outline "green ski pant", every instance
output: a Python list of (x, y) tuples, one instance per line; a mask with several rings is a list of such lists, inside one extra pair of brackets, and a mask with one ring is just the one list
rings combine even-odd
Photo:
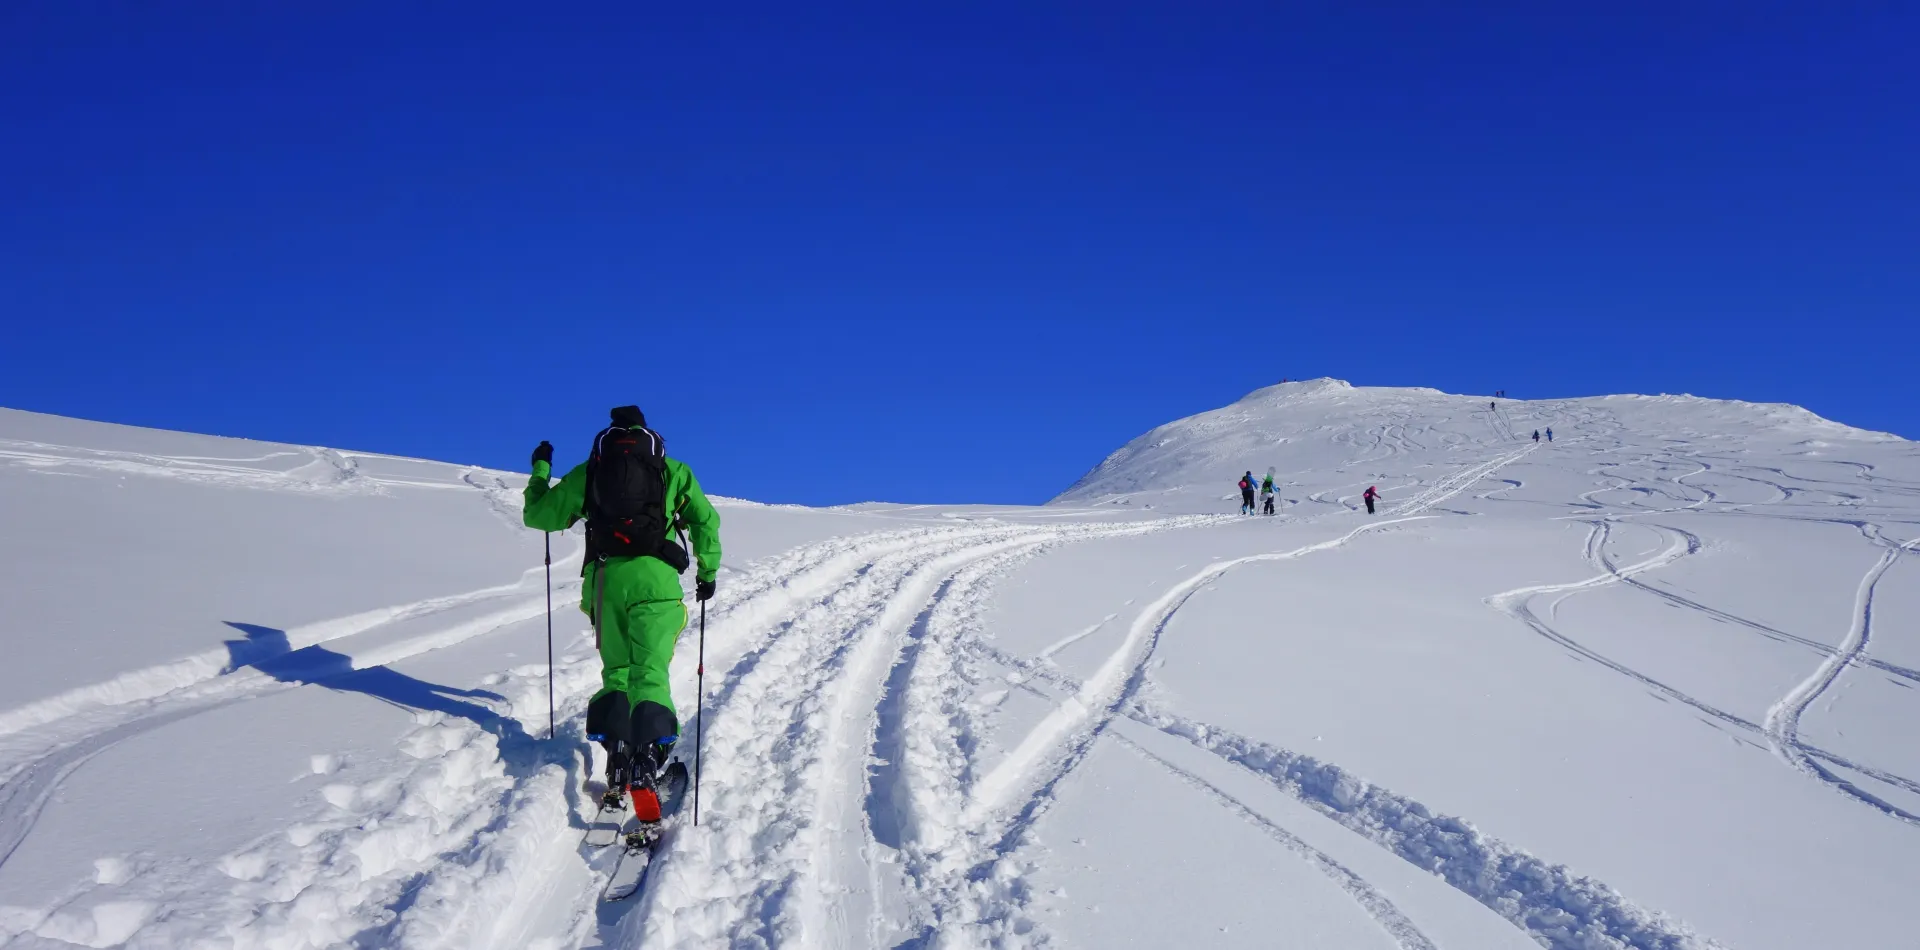
[(602, 686), (595, 699), (612, 692), (625, 692), (631, 709), (643, 702), (657, 703), (676, 715), (669, 684), (668, 669), (677, 641), (687, 622), (687, 611), (683, 600), (639, 600), (625, 603), (611, 591), (597, 590), (596, 642), (603, 665)]

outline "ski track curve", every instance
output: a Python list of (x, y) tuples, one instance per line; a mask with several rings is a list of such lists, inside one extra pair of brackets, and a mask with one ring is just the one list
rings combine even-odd
[[(1596, 946), (1628, 947), (1637, 950), (1713, 950), (1721, 946), (1666, 915), (1642, 908), (1609, 886), (1486, 835), (1464, 819), (1435, 813), (1419, 801), (1397, 794), (1330, 763), (1174, 713), (1144, 694), (1125, 704), (1122, 714), (1132, 721), (1188, 743), (1266, 781), (1272, 787), (1469, 896), (1551, 950), (1584, 950)], [(1081, 683), (1055, 667), (996, 649), (975, 637), (966, 642), (966, 650), (1069, 693)]]
[[(1854, 761), (1801, 741), (1797, 734), (1798, 715), (1851, 663), (1858, 662), (1870, 632), (1872, 587), (1909, 545), (1895, 546), (1863, 527), (1871, 540), (1890, 548), (1861, 581), (1854, 626), (1845, 641), (1811, 675), (1768, 711), (1765, 721), (1758, 723), (1723, 709), (1602, 654), (1563, 633), (1533, 610), (1529, 602), (1542, 595), (1570, 596), (1618, 583), (1632, 583), (1635, 576), (1664, 566), (1701, 549), (1697, 535), (1664, 525), (1643, 525), (1669, 538), (1665, 549), (1643, 560), (1626, 566), (1615, 565), (1604, 551), (1614, 518), (1593, 520), (1585, 544), (1585, 557), (1603, 572), (1578, 581), (1522, 587), (1492, 595), (1484, 601), (1565, 649), (1724, 724), (1746, 732), (1768, 743), (1783, 761), (1837, 791), (1896, 820), (1920, 827), (1920, 815), (1892, 803), (1822, 765), (1822, 760), (1920, 795), (1920, 782)], [(1789, 720), (1795, 728), (1784, 728)]]
[(1118, 733), (1112, 735), (1118, 743), (1211, 799), (1312, 865), (1344, 891), (1391, 936), (1402, 950), (1438, 950), (1437, 946), (1388, 898), (1360, 876), (1331, 856), (1307, 843), (1207, 780), (1173, 763)]
[(1807, 707), (1837, 681), (1847, 668), (1857, 663), (1869, 645), (1873, 633), (1875, 592), (1882, 577), (1916, 542), (1894, 544), (1883, 537), (1877, 525), (1861, 525), (1862, 535), (1885, 549), (1881, 557), (1864, 574), (1857, 589), (1850, 628), (1839, 646), (1805, 679), (1768, 709), (1762, 726), (1775, 753), (1786, 763), (1886, 812), (1911, 823), (1920, 824), (1920, 817), (1865, 792), (1820, 764), (1799, 739), (1799, 722)]
[(739, 664), (739, 675), (719, 693), (708, 714), (708, 795), (713, 803), (711, 824), (675, 843), (657, 876), (659, 899), (621, 934), (622, 941), (643, 937), (664, 947), (745, 941), (779, 945), (857, 946), (876, 940), (880, 927), (874, 902), (872, 788), (856, 781), (861, 759), (877, 742), (890, 666), (956, 574), (971, 564), (1053, 542), (1215, 522), (1210, 518), (1123, 526), (1001, 526), (978, 530), (880, 557), (857, 572), (850, 584), (803, 611)]
[[(1179, 608), (1207, 583), (1240, 564), (1287, 560), (1342, 546), (1362, 535), (1431, 516), (1423, 513), (1468, 489), (1481, 479), (1535, 450), (1536, 446), (1527, 446), (1455, 472), (1393, 510), (1399, 517), (1366, 523), (1338, 537), (1290, 550), (1215, 562), (1172, 586), (1140, 612), (1115, 650), (1101, 667), (1053, 709), (991, 770), (974, 782), (958, 823), (971, 831), (949, 845), (962, 858), (948, 856), (947, 865), (973, 863), (965, 877), (992, 893), (1011, 894), (1018, 904), (1019, 887), (1007, 880), (1019, 875), (1009, 864), (1041, 815), (1052, 805), (1058, 790), (1142, 687), (1159, 638)], [(1003, 909), (998, 911), (977, 910), (972, 916), (1022, 928), (1032, 924)], [(1399, 922), (1375, 916), (1376, 922), (1391, 935), (1403, 929)], [(1362, 901), (1362, 909), (1372, 915), (1375, 909)]]
[(1165, 591), (1136, 617), (1119, 646), (1073, 697), (1051, 710), (996, 769), (981, 778), (967, 812), (969, 823), (981, 821), (994, 811), (1004, 808), (1016, 789), (1035, 772), (1052, 749), (1077, 743), (1069, 737), (1089, 718), (1104, 723), (1118, 707), (1119, 697), (1153, 653), (1153, 644), (1174, 612), (1201, 586), (1234, 568), (1248, 563), (1289, 560), (1342, 546), (1362, 535), (1428, 517), (1424, 512), (1466, 490), (1476, 482), (1535, 450), (1529, 446), (1457, 472), (1391, 511), (1396, 517), (1369, 522), (1335, 538), (1288, 550), (1214, 562)]

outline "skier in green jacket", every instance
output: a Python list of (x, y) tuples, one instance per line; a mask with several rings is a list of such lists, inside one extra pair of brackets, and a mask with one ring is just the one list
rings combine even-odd
[(588, 736), (608, 750), (608, 804), (617, 804), (623, 790), (631, 791), (636, 817), (644, 822), (660, 820), (659, 798), (654, 790), (679, 731), (668, 679), (669, 662), (688, 617), (679, 575), (689, 565), (687, 553), (675, 537), (690, 536), (697, 565), (695, 595), (701, 602), (713, 597), (720, 560), (719, 517), (686, 464), (665, 456), (663, 439), (650, 429), (637, 406), (613, 408), (612, 425), (597, 436), (589, 460), (573, 467), (557, 484), (550, 483), (553, 446), (544, 440), (532, 455), (532, 476), (524, 494), (524, 524), (539, 531), (564, 531), (584, 519), (588, 526), (581, 609), (592, 618), (603, 667), (601, 688), (588, 706)]

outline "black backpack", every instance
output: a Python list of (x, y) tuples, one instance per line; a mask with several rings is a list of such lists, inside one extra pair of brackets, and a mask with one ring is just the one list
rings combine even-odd
[(666, 507), (667, 474), (663, 439), (650, 429), (614, 426), (600, 432), (595, 438), (586, 469), (584, 508), (587, 523), (586, 538), (588, 560), (601, 560), (614, 557), (655, 557), (682, 573), (690, 564), (685, 548), (667, 537), (669, 522)]

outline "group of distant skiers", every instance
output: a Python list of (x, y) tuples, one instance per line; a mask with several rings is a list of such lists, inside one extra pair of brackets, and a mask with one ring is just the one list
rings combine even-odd
[[(1252, 515), (1258, 510), (1267, 515), (1273, 515), (1275, 511), (1275, 492), (1274, 471), (1270, 468), (1262, 480), (1257, 482), (1249, 469), (1237, 485), (1241, 491), (1242, 503), (1241, 514)], [(1256, 490), (1261, 497), (1261, 507), (1256, 510), (1255, 501)]]
[[(1534, 430), (1532, 434), (1532, 441), (1537, 443), (1541, 441), (1542, 435), (1542, 430)], [(1553, 441), (1553, 435), (1551, 427), (1547, 427), (1544, 431), (1546, 439), (1549, 443)], [(1497, 412), (1497, 404), (1490, 401), (1489, 406), (1490, 412)], [(1504, 391), (1496, 392), (1496, 396), (1504, 395)]]
[[(1275, 514), (1274, 497), (1275, 493), (1274, 470), (1270, 468), (1263, 479), (1256, 481), (1249, 469), (1238, 483), (1242, 498), (1241, 513), (1248, 516), (1257, 512), (1267, 515)], [(1379, 496), (1377, 486), (1369, 486), (1362, 495), (1368, 514), (1374, 514)], [(1551, 443), (1554, 439), (1552, 427), (1546, 427), (1544, 431), (1545, 441)], [(1542, 440), (1543, 430), (1533, 430), (1532, 439), (1536, 444)], [(1261, 499), (1260, 507), (1256, 508), (1256, 491)], [(1490, 402), (1490, 410), (1495, 407)]]
[[(1274, 470), (1270, 468), (1263, 478), (1256, 480), (1249, 469), (1238, 482), (1242, 500), (1241, 515), (1255, 514), (1274, 515), (1276, 488), (1274, 477)], [(1368, 486), (1362, 497), (1369, 515), (1374, 513), (1379, 494), (1376, 486)], [(1256, 492), (1261, 500), (1256, 508)]]

